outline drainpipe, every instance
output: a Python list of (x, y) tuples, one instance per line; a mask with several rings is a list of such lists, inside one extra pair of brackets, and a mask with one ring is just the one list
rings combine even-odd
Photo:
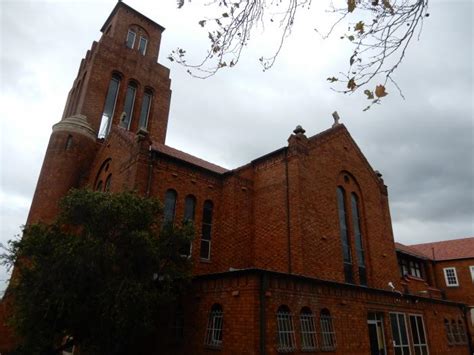
[(289, 183), (288, 160), (288, 149), (286, 149), (285, 152), (285, 167), (286, 189), (286, 203), (287, 225), (287, 240), (288, 262), (288, 273), (290, 274), (292, 273), (291, 252), (291, 239), (290, 216), (290, 198)]
[(260, 355), (266, 355), (266, 310), (265, 293), (268, 286), (268, 279), (265, 271), (262, 271), (260, 275), (259, 301), (259, 307), (260, 305), (259, 314), (259, 326), (260, 340), (259, 345), (260, 351)]

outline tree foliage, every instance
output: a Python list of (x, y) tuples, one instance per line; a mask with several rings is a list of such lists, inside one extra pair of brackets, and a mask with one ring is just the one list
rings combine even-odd
[[(403, 97), (400, 89), (394, 80), (393, 74), (405, 56), (406, 50), (414, 35), (421, 31), (423, 19), (428, 16), (428, 0), (340, 0), (336, 6), (331, 0), (328, 12), (336, 16), (328, 32), (322, 36), (326, 38), (338, 31), (340, 39), (351, 45), (351, 49), (348, 55), (348, 68), (326, 79), (333, 85), (334, 90), (344, 93), (351, 93), (360, 88), (365, 88), (364, 93), (371, 103), (378, 103), (380, 99), (388, 94), (385, 90), (387, 84), (393, 84)], [(206, 5), (220, 8), (220, 16), (201, 19), (197, 24), (207, 30), (210, 43), (207, 54), (201, 62), (194, 64), (187, 62), (186, 49), (178, 48), (170, 54), (169, 59), (186, 67), (191, 75), (203, 78), (216, 74), (220, 69), (233, 67), (237, 64), (243, 51), (257, 28), (277, 24), (279, 31), (279, 41), (273, 54), (267, 57), (263, 56), (258, 59), (264, 70), (271, 68), (274, 64), (286, 39), (289, 35), (300, 12), (311, 8), (312, 0), (206, 0)], [(185, 0), (178, 0), (178, 8), (184, 7)], [(321, 34), (316, 23), (315, 31)]]
[(189, 259), (181, 257), (180, 249), (190, 241), (193, 234), (193, 227), (187, 224), (178, 228), (171, 225), (159, 227), (161, 206), (157, 200), (143, 198), (131, 193), (109, 194), (75, 189), (62, 202), (60, 215), (54, 223), (48, 225), (38, 224), (26, 226), (22, 240), (10, 241), (10, 252), (3, 258), (11, 265), (15, 265), (14, 275), (8, 294), (14, 303), (12, 323), (21, 340), (21, 346), (17, 353), (34, 354), (54, 353), (68, 337), (86, 354), (144, 354), (151, 338), (156, 337), (160, 308), (172, 301), (187, 283), (190, 275)]

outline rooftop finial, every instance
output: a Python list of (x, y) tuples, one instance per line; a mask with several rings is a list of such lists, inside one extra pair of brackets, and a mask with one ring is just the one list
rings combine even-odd
[(301, 125), (297, 125), (293, 132), (295, 134), (304, 134), (305, 132), (305, 131), (302, 127)]
[(339, 122), (340, 118), (337, 111), (335, 111), (332, 113), (333, 119), (334, 117), (334, 122), (332, 126), (333, 127), (334, 127), (340, 124)]

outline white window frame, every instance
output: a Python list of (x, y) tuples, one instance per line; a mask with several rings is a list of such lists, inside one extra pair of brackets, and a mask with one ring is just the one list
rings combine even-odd
[[(459, 281), (457, 275), (456, 268), (454, 267), (445, 267), (447, 268), (443, 268), (443, 271), (445, 279), (445, 283), (447, 287), (458, 287), (459, 285)], [(449, 279), (449, 277), (454, 277), (447, 274), (452, 271), (455, 279), (455, 282), (451, 282)]]
[(208, 325), (206, 331), (205, 345), (211, 347), (218, 348), (222, 347), (223, 339), (223, 311), (221, 306), (216, 307), (215, 304), (211, 309), (208, 321)]
[[(127, 33), (126, 41), (125, 43), (127, 47), (128, 48), (132, 49), (134, 48), (137, 35), (133, 30), (129, 29)], [(128, 46), (128, 42), (129, 34), (133, 34), (133, 39), (131, 47)]]
[[(142, 36), (140, 36), (138, 47), (139, 52), (144, 56), (145, 56), (147, 50), (148, 40), (146, 37)], [(145, 44), (142, 52), (140, 49), (142, 40), (143, 40)]]
[(320, 313), (319, 318), (320, 316), (321, 336), (321, 343), (320, 347), (322, 351), (332, 351), (336, 350), (337, 346), (336, 333), (334, 328), (333, 319), (331, 313), (325, 314)]
[(300, 313), (301, 340), (301, 350), (306, 351), (315, 351), (317, 348), (317, 339), (316, 328), (314, 319), (315, 317), (311, 310), (308, 308), (309, 312), (303, 312), (303, 309)]
[(471, 277), (472, 282), (474, 283), (474, 265), (470, 265), (472, 266), (469, 266)]
[(375, 325), (377, 333), (378, 341), (381, 340), (385, 353), (387, 352), (387, 348), (385, 338), (385, 332), (384, 327), (383, 314), (380, 312), (374, 311), (372, 311), (368, 314), (372, 313), (375, 315), (374, 319), (368, 319), (367, 321), (368, 325)]
[[(413, 330), (411, 327), (411, 320), (410, 323), (411, 337), (414, 350), (415, 350), (415, 354), (418, 353), (417, 350), (420, 350), (422, 354), (424, 349), (425, 350), (427, 355), (429, 354), (429, 349), (427, 341), (428, 341), (426, 332), (426, 328), (424, 322), (423, 316), (420, 314), (409, 314), (409, 319), (412, 317), (421, 319), (422, 327), (423, 334), (425, 341), (424, 343), (415, 343), (415, 340), (413, 336)], [(418, 326), (418, 323), (415, 319), (416, 331), (418, 333), (418, 337), (421, 342), (420, 336), (421, 332)]]
[(293, 316), (291, 311), (283, 311), (277, 310), (277, 333), (278, 345), (277, 352), (282, 353), (292, 352), (296, 350), (296, 345), (295, 332), (293, 322)]
[[(397, 319), (397, 327), (398, 337), (400, 341), (400, 344), (396, 344), (394, 339), (393, 342), (393, 346), (394, 350), (399, 347), (403, 355), (411, 355), (410, 337), (409, 330), (407, 322), (407, 318), (405, 313), (395, 312), (390, 312), (389, 314), (392, 337), (393, 339), (394, 328), (393, 330), (391, 319), (391, 315), (396, 315)], [(402, 343), (402, 337), (400, 323), (399, 319), (399, 315), (402, 315), (405, 326), (407, 344)], [(408, 352), (403, 348), (407, 348), (408, 346)]]

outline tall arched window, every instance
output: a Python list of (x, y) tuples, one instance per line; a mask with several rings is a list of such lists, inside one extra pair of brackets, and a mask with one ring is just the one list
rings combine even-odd
[(351, 193), (351, 207), (354, 235), (358, 266), (359, 270), (359, 276), (360, 284), (367, 285), (367, 275), (365, 261), (365, 255), (363, 245), (360, 221), (359, 204), (357, 195), (355, 193)]
[(177, 197), (177, 193), (174, 189), (170, 189), (166, 191), (165, 198), (163, 215), (164, 217), (164, 222), (165, 224), (174, 222), (176, 203)]
[(213, 204), (211, 200), (206, 200), (203, 207), (202, 228), (201, 240), (200, 251), (200, 257), (203, 259), (208, 260), (210, 259), (211, 245), (211, 234), (212, 226), (213, 208)]
[(336, 350), (336, 338), (332, 318), (328, 309), (322, 309), (320, 313), (321, 337), (321, 350), (326, 351)]
[(106, 98), (100, 126), (98, 136), (98, 138), (103, 138), (107, 136), (110, 131), (114, 111), (119, 87), (121, 78), (118, 74), (114, 74), (110, 82)]
[(310, 308), (305, 307), (301, 309), (300, 316), (301, 338), (301, 349), (305, 351), (312, 351), (316, 350), (317, 346), (316, 335), (316, 330), (314, 320), (314, 316)]
[[(196, 202), (196, 198), (192, 195), (188, 195), (185, 199), (184, 218), (184, 222), (187, 223), (194, 223), (195, 213)], [(190, 256), (191, 254), (192, 248), (192, 244), (190, 240), (189, 242), (180, 249), (180, 254), (183, 256)]]
[(153, 96), (152, 92), (150, 90), (146, 90), (143, 97), (140, 113), (139, 122), (139, 128), (142, 128), (146, 130), (148, 126), (148, 120), (150, 108)]
[(130, 82), (127, 88), (123, 111), (124, 115), (120, 123), (121, 126), (129, 130), (132, 119), (134, 104), (137, 87), (136, 83), (132, 82)]
[(209, 316), (207, 330), (206, 329), (205, 345), (213, 347), (221, 347), (223, 339), (223, 310), (221, 304), (214, 304), (211, 309)]
[(349, 283), (353, 283), (354, 281), (352, 269), (352, 261), (350, 244), (348, 231), (347, 226), (347, 222), (345, 200), (345, 192), (342, 187), (338, 187), (337, 190), (338, 215), (339, 219), (340, 232), (340, 236), (342, 244), (343, 258), (343, 264), (344, 270), (345, 282)]
[(104, 192), (110, 192), (111, 183), (112, 175), (113, 174), (109, 174), (107, 177), (107, 178), (104, 185)]
[(278, 351), (283, 352), (287, 352), (295, 350), (295, 335), (292, 316), (290, 309), (285, 305), (283, 305), (278, 308), (277, 315), (277, 325), (278, 347)]

